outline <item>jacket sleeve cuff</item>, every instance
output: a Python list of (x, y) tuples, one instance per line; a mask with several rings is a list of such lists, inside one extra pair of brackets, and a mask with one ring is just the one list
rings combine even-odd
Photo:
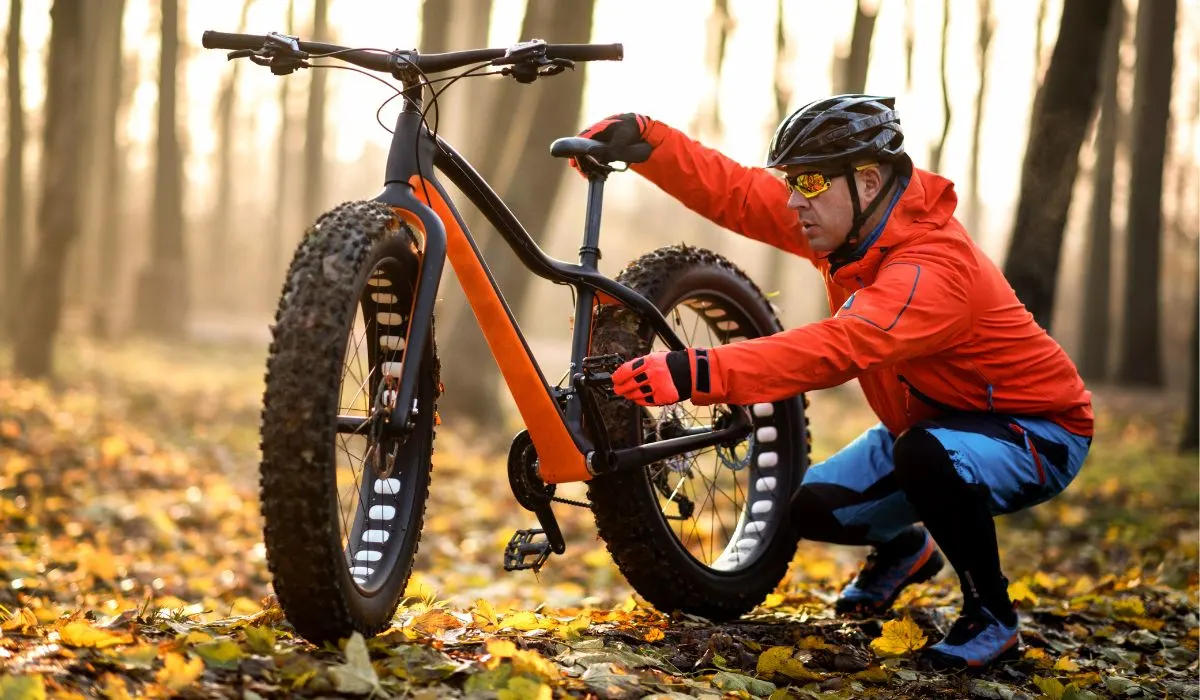
[(693, 390), (691, 400), (694, 405), (705, 406), (720, 403), (726, 403), (726, 393), (718, 355), (716, 351), (712, 349), (696, 348), (689, 354), (693, 362), (692, 371)]

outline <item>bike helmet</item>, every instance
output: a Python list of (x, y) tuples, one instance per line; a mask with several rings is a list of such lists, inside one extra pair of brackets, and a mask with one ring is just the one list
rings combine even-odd
[(894, 108), (894, 98), (854, 94), (845, 94), (814, 101), (795, 111), (777, 128), (770, 146), (766, 167), (816, 164), (838, 168), (866, 160), (895, 161), (904, 154), (903, 136), (898, 113)]

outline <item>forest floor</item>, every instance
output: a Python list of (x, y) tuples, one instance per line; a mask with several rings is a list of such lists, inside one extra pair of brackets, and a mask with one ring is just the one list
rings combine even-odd
[[(755, 611), (732, 623), (718, 624), (690, 616), (665, 617), (635, 596), (612, 562), (584, 508), (557, 509), (569, 548), (539, 573), (504, 573), (501, 552), (513, 530), (533, 523), (508, 494), (502, 442), (477, 438), (446, 415), (437, 437), (431, 500), (408, 600), (384, 635), (319, 649), (295, 637), (272, 598), (261, 535), (256, 487), (257, 432), (263, 356), (256, 350), (140, 344), (113, 347), (79, 344), (59, 350), (63, 381), (51, 385), (13, 380), (0, 350), (0, 648), (0, 697), (274, 697), (315, 696), (548, 698), (552, 697), (1039, 698), (1145, 697), (1198, 698), (1200, 482), (1196, 455), (1173, 450), (1181, 415), (1154, 395), (1098, 391), (1098, 434), (1084, 471), (1060, 498), (998, 522), (1003, 561), (1022, 614), (1021, 658), (979, 674), (940, 674), (919, 669), (915, 649), (940, 639), (958, 608), (957, 582), (950, 571), (907, 591), (885, 619), (852, 621), (835, 618), (831, 603), (865, 551), (802, 542), (785, 581)], [(813, 395), (814, 458), (826, 456), (872, 422), (854, 386)]]

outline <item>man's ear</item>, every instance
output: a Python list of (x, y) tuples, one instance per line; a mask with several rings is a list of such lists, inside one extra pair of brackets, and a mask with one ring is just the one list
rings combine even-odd
[(860, 192), (865, 203), (872, 201), (878, 196), (883, 185), (883, 179), (881, 171), (878, 167), (870, 167), (857, 173), (860, 185)]

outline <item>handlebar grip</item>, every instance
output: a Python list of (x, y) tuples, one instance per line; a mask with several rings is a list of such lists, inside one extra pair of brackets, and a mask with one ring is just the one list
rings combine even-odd
[(546, 46), (548, 58), (563, 58), (576, 61), (611, 60), (616, 61), (623, 60), (623, 44), (619, 43), (612, 44), (550, 44)]
[(202, 33), (202, 46), (207, 49), (215, 49), (238, 50), (248, 49), (253, 50), (262, 48), (267, 40), (266, 35), (256, 35), (222, 32), (207, 30)]

